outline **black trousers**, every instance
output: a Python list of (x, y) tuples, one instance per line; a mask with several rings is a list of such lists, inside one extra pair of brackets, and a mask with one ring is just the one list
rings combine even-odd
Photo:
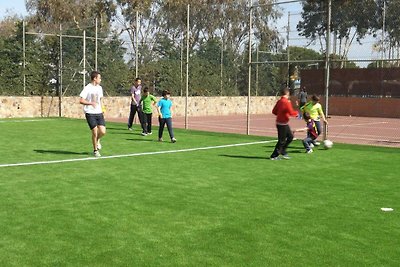
[(151, 133), (152, 131), (152, 113), (146, 114), (147, 113), (142, 113), (143, 118), (142, 122), (142, 128), (144, 133)]
[(287, 154), (286, 150), (289, 145), (293, 140), (293, 134), (289, 126), (290, 125), (276, 125), (278, 133), (278, 140), (276, 144), (275, 148), (272, 154), (271, 153), (271, 157), (276, 157), (280, 155), (280, 154), (283, 155)]
[(135, 105), (131, 104), (130, 108), (130, 112), (128, 122), (128, 128), (132, 128), (134, 118), (137, 112), (139, 120), (139, 121), (142, 126), (143, 123), (142, 112), (139, 110), (137, 105)]
[(158, 137), (161, 138), (162, 138), (163, 134), (163, 131), (166, 124), (171, 139), (175, 137), (174, 136), (172, 125), (172, 118), (159, 118), (159, 130)]

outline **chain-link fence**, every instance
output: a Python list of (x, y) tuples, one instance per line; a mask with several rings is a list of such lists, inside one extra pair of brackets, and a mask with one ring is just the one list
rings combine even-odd
[[(95, 19), (79, 29), (75, 23), (64, 23), (51, 27), (38, 26), (27, 21), (18, 23), (14, 39), (13, 63), (7, 66), (3, 66), (3, 70), (14, 74), (13, 85), (8, 87), (6, 81), (1, 86), (1, 95), (38, 95), (59, 89), (63, 95), (76, 95), (88, 79), (88, 72), (97, 69), (105, 74), (104, 87), (109, 95), (124, 95), (135, 76), (140, 76), (147, 85), (156, 91), (160, 88), (167, 88), (173, 91), (174, 95), (185, 95), (187, 82), (189, 96), (245, 95), (249, 93), (249, 81), (251, 95), (275, 95), (282, 85), (289, 85), (293, 89), (298, 89), (301, 82), (301, 71), (311, 69), (324, 69), (327, 49), (326, 39), (327, 1), (320, 1), (319, 6), (305, 1), (229, 1), (202, 8), (217, 14), (206, 19), (213, 19), (210, 23), (221, 24), (208, 29), (206, 22), (198, 22), (200, 11), (195, 4), (172, 7), (167, 15), (161, 18), (156, 6), (152, 7), (153, 12), (136, 12), (136, 18), (131, 18), (130, 24), (123, 18), (107, 26), (99, 25)], [(359, 33), (353, 24), (344, 29), (337, 27), (339, 1), (333, 1), (332, 10), (333, 18), (330, 45), (330, 67), (343, 69), (356, 68), (398, 67), (398, 45), (384, 33), (384, 17), (382, 21), (381, 29), (376, 25), (365, 33)], [(158, 26), (155, 21), (171, 23), (175, 15), (174, 29), (167, 32), (165, 27)], [(240, 24), (234, 20), (240, 11)], [(252, 67), (250, 81), (248, 76), (249, 64)]]
[[(49, 93), (65, 96), (69, 96), (78, 95), (81, 90), (90, 80), (90, 72), (97, 69), (101, 69), (107, 77), (108, 72), (112, 78), (104, 81), (104, 86), (106, 95), (120, 95), (125, 94), (125, 88), (129, 86), (127, 77), (124, 76), (129, 74), (129, 69), (124, 60), (125, 50), (121, 45), (121, 41), (115, 36), (110, 36), (98, 29), (97, 24), (95, 24), (82, 30), (68, 24), (59, 24), (59, 31), (55, 30), (44, 33), (39, 31), (34, 31), (28, 23), (25, 27), (25, 22), (23, 22), (24, 26), (23, 36), (24, 50), (23, 66), (25, 66), (23, 73), (24, 77), (22, 86), (24, 95), (41, 95)], [(45, 73), (41, 72), (45, 68)], [(37, 47), (39, 39), (39, 47)]]

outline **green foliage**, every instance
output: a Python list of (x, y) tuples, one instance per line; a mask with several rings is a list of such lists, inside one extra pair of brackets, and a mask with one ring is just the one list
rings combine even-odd
[(2, 51), (0, 54), (0, 66), (1, 70), (0, 77), (0, 95), (14, 95), (19, 92), (21, 95), (22, 91), (21, 83), (22, 71), (22, 63), (20, 52), (22, 54), (21, 48), (16, 49), (14, 41), (10, 40), (5, 40), (0, 37), (0, 50)]
[[(27, 3), (27, 9), (32, 15), (29, 19), (27, 31), (50, 33), (54, 35), (28, 35), (26, 45), (27, 49), (26, 58), (28, 63), (26, 67), (28, 94), (42, 95), (53, 93), (54, 85), (49, 84), (50, 79), (57, 79), (56, 90), (61, 84), (64, 95), (77, 95), (83, 86), (82, 38), (70, 38), (65, 36), (82, 36), (82, 31), (86, 30), (86, 70), (89, 72), (95, 68), (94, 43), (92, 39), (95, 34), (94, 19), (99, 18), (99, 35), (100, 39), (98, 49), (98, 67), (103, 75), (103, 87), (108, 95), (125, 95), (133, 79), (133, 69), (138, 67), (140, 76), (145, 84), (157, 91), (168, 88), (177, 95), (182, 94), (186, 70), (186, 45), (183, 41), (188, 1), (138, 1), (132, 0), (100, 1), (84, 0), (79, 2), (30, 0)], [(243, 49), (248, 37), (248, 7), (246, 2), (224, 3), (217, 1), (190, 2), (191, 32), (189, 48), (190, 60), (190, 74), (189, 95), (247, 95), (247, 67), (244, 63), (247, 52)], [(262, 5), (254, 11), (254, 35), (267, 45), (271, 42), (278, 43), (277, 33), (269, 29), (267, 15), (275, 18), (280, 15), (267, 5)], [(122, 20), (125, 25), (120, 32), (113, 34), (110, 21), (117, 18), (116, 9), (121, 10)], [(135, 66), (126, 56), (126, 47), (134, 52), (138, 48), (139, 66)], [(117, 40), (122, 32), (127, 32), (132, 43), (132, 47)], [(62, 56), (59, 51), (59, 23), (63, 23)], [(140, 20), (140, 36), (136, 36), (136, 19)], [(22, 76), (21, 72), (10, 68), (9, 72)], [(62, 85), (57, 76), (62, 72)], [(23, 42), (21, 34), (17, 43)], [(59, 69), (62, 58), (63, 68)], [(86, 73), (86, 83), (90, 78)], [(134, 42), (138, 37), (139, 43)], [(136, 16), (138, 10), (140, 17)]]
[[(399, 30), (400, 18), (397, 11), (400, 4), (400, 0), (378, 0), (377, 3), (378, 7), (376, 17), (376, 24), (374, 29), (377, 31), (382, 30), (384, 24), (385, 26), (385, 38), (384, 42), (381, 46), (380, 50), (384, 49), (387, 51), (395, 50), (398, 49), (400, 42), (400, 28)], [(392, 54), (388, 56), (395, 58)], [(385, 17), (385, 20), (383, 24), (383, 17)]]
[[(61, 85), (59, 80), (60, 52), (60, 41), (59, 36), (54, 36), (26, 35), (26, 62), (27, 64), (26, 71), (28, 94), (37, 95), (58, 94), (58, 85)], [(116, 35), (111, 35), (106, 39), (100, 39), (98, 43), (98, 69), (104, 76), (103, 85), (106, 94), (114, 95), (126, 94), (123, 89), (129, 86), (129, 75), (130, 71), (124, 60), (125, 51)], [(67, 37), (70, 36), (82, 36), (82, 31), (75, 29), (69, 29), (63, 32), (62, 45), (62, 53), (63, 66), (62, 71), (63, 79), (62, 83), (64, 95), (78, 95), (84, 86), (82, 73), (83, 67), (83, 44), (81, 38)], [(95, 43), (91, 38), (86, 43), (86, 83), (90, 82), (90, 73), (95, 67)], [(56, 79), (59, 82), (54, 86), (48, 82), (52, 79)], [(86, 36), (94, 36), (94, 30), (88, 30)], [(108, 32), (104, 32), (99, 35), (107, 36)]]
[[(376, 25), (376, 12), (377, 8), (374, 0), (353, 1), (343, 0), (332, 0), (332, 6), (331, 31), (339, 41), (340, 46), (338, 48), (339, 51), (333, 51), (342, 57), (345, 58), (354, 39), (359, 42), (368, 33), (372, 33), (374, 30), (373, 26)], [(301, 35), (311, 39), (313, 41), (326, 38), (327, 25), (328, 1), (318, 1), (311, 0), (303, 2), (302, 22), (301, 20), (297, 26), (297, 28)]]
[(145, 65), (141, 69), (141, 74), (142, 82), (151, 88), (154, 94), (161, 95), (162, 90), (169, 89), (172, 95), (182, 95), (183, 86), (184, 80), (181, 79), (180, 70), (180, 66), (181, 62), (179, 60), (159, 59), (157, 62), (155, 61)]
[(132, 79), (130, 79), (131, 75), (131, 71), (130, 70), (124, 61), (125, 50), (116, 36), (115, 36), (109, 41), (105, 41), (100, 44), (101, 46), (98, 57), (99, 57), (98, 68), (101, 72), (104, 78), (104, 82), (102, 85), (104, 90), (107, 95), (126, 95), (128, 94), (126, 89), (130, 87)]
[[(59, 1), (27, 0), (27, 8), (29, 12), (27, 31), (55, 35), (26, 35), (26, 73), (27, 94), (39, 95), (56, 94), (60, 81), (55, 86), (48, 83), (50, 79), (60, 80), (58, 76), (62, 72), (62, 87), (64, 95), (77, 95), (83, 87), (82, 36), (86, 30), (86, 83), (89, 82), (89, 72), (95, 69), (95, 19), (98, 19), (98, 68), (102, 73), (105, 92), (110, 95), (126, 95), (135, 75), (136, 67), (144, 83), (156, 93), (167, 87), (176, 95), (181, 95), (185, 89), (187, 55), (189, 51), (189, 95), (248, 95), (248, 70), (249, 10), (248, 1), (238, 1), (202, 0), (198, 1), (178, 0), (173, 1), (145, 0), (105, 0)], [(330, 66), (336, 68), (357, 67), (353, 62), (347, 62), (347, 54), (353, 42), (360, 42), (368, 34), (377, 34), (382, 28), (383, 0), (366, 0), (362, 1), (332, 0), (332, 31), (338, 44), (330, 57), (339, 62), (333, 62)], [(16, 19), (17, 24), (10, 23), (6, 20), (0, 22), (0, 47), (4, 52), (0, 57), (0, 94), (22, 95), (23, 90), (22, 45), (22, 23)], [(287, 61), (287, 55), (278, 31), (270, 25), (281, 16), (279, 7), (271, 4), (271, 0), (262, 0), (252, 8), (253, 22), (253, 45), (252, 62), (256, 57), (256, 50), (276, 53), (261, 56), (261, 61)], [(322, 60), (326, 30), (327, 1), (303, 1), (302, 21), (297, 26), (300, 34), (312, 41), (321, 42), (321, 53), (301, 47), (290, 47), (290, 60)], [(295, 64), (267, 64), (252, 65), (251, 81), (252, 85), (251, 94), (264, 95), (275, 94), (283, 84), (287, 84), (295, 70), (311, 68), (307, 63)], [(392, 56), (399, 41), (398, 16), (395, 10), (400, 0), (386, 0), (386, 39), (383, 45), (388, 45)], [(190, 4), (190, 41), (186, 50), (187, 4)], [(60, 55), (60, 22), (63, 26), (62, 55)], [(257, 83), (258, 87), (256, 93), (253, 86)], [(138, 56), (138, 66), (133, 59)], [(317, 63), (319, 68), (323, 68), (324, 64)], [(59, 69), (62, 58), (63, 68)], [(65, 35), (76, 36), (71, 39)]]
[[(190, 4), (190, 40), (189, 44), (190, 64), (190, 86), (189, 94), (194, 95), (230, 95), (247, 94), (246, 78), (247, 68), (242, 66), (247, 52), (242, 48), (246, 45), (248, 38), (248, 5), (246, 1), (223, 2), (218, 0), (212, 1), (202, 1), (154, 1), (150, 5), (148, 0), (140, 4), (135, 1), (116, 1), (122, 6), (124, 16), (125, 28), (132, 42), (136, 37), (136, 11), (140, 12), (141, 31), (138, 36), (141, 43), (147, 44), (147, 50), (141, 45), (139, 46), (140, 52), (140, 76), (148, 74), (148, 65), (168, 58), (174, 60), (182, 60), (184, 64), (184, 72), (186, 72), (186, 42), (182, 43), (182, 38), (185, 37), (187, 12), (187, 4)], [(271, 9), (270, 5), (260, 5), (260, 7), (254, 10), (254, 35), (263, 42), (279, 44), (276, 32), (269, 29), (267, 17), (277, 18), (279, 13)], [(160, 87), (178, 87), (178, 82), (173, 86), (172, 81), (166, 81), (162, 79)], [(223, 58), (221, 67), (221, 48), (222, 44), (220, 40), (223, 40)], [(164, 62), (159, 66), (177, 65), (174, 63), (169, 64)], [(180, 68), (175, 68), (170, 70), (180, 72)], [(160, 74), (169, 77), (175, 76), (170, 74)], [(260, 3), (268, 4), (270, 1), (260, 1)], [(222, 70), (222, 82), (221, 79), (221, 68)], [(132, 49), (136, 48), (134, 43)], [(156, 45), (151, 45), (155, 41)]]

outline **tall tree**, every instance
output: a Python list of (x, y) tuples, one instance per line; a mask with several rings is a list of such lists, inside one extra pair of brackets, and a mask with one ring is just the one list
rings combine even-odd
[[(31, 67), (34, 64), (42, 66), (35, 71), (40, 77), (41, 81), (48, 81), (48, 76), (57, 77), (59, 69), (59, 64), (61, 56), (59, 52), (60, 43), (58, 34), (60, 33), (59, 24), (62, 24), (63, 46), (63, 81), (64, 93), (68, 95), (75, 95), (82, 89), (83, 49), (82, 38), (78, 37), (83, 35), (83, 29), (87, 35), (86, 44), (86, 70), (89, 72), (95, 68), (94, 50), (95, 52), (94, 42), (95, 30), (98, 29), (99, 44), (98, 49), (98, 67), (105, 77), (113, 77), (113, 79), (105, 79), (106, 91), (112, 94), (117, 94), (121, 92), (121, 87), (126, 86), (128, 79), (128, 69), (124, 61), (125, 50), (122, 46), (122, 43), (118, 40), (119, 36), (114, 33), (111, 28), (117, 7), (115, 1), (109, 0), (35, 0), (27, 0), (27, 10), (32, 14), (29, 20), (28, 30), (34, 30), (40, 35), (36, 35), (34, 43), (42, 48), (40, 53), (27, 54), (32, 58)], [(41, 36), (40, 33), (52, 33), (57, 36)], [(96, 27), (95, 22), (96, 18), (100, 23)], [(52, 68), (43, 73), (47, 66)], [(36, 79), (37, 84), (44, 84)], [(29, 49), (33, 46), (30, 44)], [(86, 77), (87, 82), (89, 77)]]
[[(130, 59), (124, 51), (123, 46), (128, 47), (129, 53), (139, 48), (139, 67), (142, 79), (158, 87), (177, 87), (177, 80), (182, 80), (182, 64), (186, 59), (185, 37), (186, 33), (187, 5), (190, 4), (190, 41), (189, 45), (190, 65), (190, 87), (194, 94), (220, 94), (221, 70), (223, 74), (223, 84), (230, 88), (224, 88), (225, 94), (247, 93), (247, 50), (249, 35), (249, 16), (251, 8), (253, 16), (252, 36), (254, 43), (258, 45), (262, 43), (264, 48), (277, 50), (281, 48), (281, 41), (277, 32), (269, 28), (269, 23), (279, 17), (279, 12), (274, 9), (273, 0), (245, 1), (200, 0), (196, 1), (184, 0), (35, 0), (27, 0), (27, 8), (32, 16), (28, 28), (37, 32), (59, 34), (59, 23), (63, 24), (63, 35), (81, 36), (84, 29), (88, 37), (86, 51), (88, 63), (87, 70), (93, 67), (93, 43), (90, 38), (94, 36), (94, 19), (99, 17), (101, 22), (99, 36), (103, 38), (99, 47), (99, 66), (110, 73), (114, 77), (120, 77), (121, 82), (107, 87), (121, 88), (125, 84), (124, 75), (117, 75), (126, 71), (126, 64)], [(34, 61), (35, 53), (29, 54), (32, 66), (49, 66), (53, 69), (40, 73), (44, 81), (56, 73), (59, 60), (62, 55), (64, 65), (63, 73), (68, 77), (64, 80), (64, 84), (70, 83), (66, 93), (75, 93), (74, 88), (80, 88), (82, 49), (82, 40), (63, 37), (63, 45), (64, 53), (60, 55), (57, 49), (59, 45), (57, 36), (30, 36), (35, 40), (29, 44), (31, 49), (34, 45), (42, 50)], [(128, 32), (130, 48), (126, 43), (118, 42), (116, 38)], [(139, 13), (139, 25), (136, 21)], [(113, 49), (103, 49), (107, 46)], [(110, 60), (105, 63), (102, 59)], [(118, 73), (111, 70), (118, 69)], [(132, 78), (132, 71), (128, 78)], [(250, 8), (249, 3), (254, 3)]]
[[(379, 51), (384, 53), (386, 58), (393, 59), (400, 58), (400, 28), (399, 30), (400, 18), (398, 12), (398, 8), (400, 4), (400, 0), (377, 0), (376, 24), (375, 27), (376, 31), (384, 31), (384, 40), (381, 41), (378, 46), (379, 47)], [(399, 66), (399, 61), (395, 62), (388, 62), (387, 66)]]
[[(242, 57), (247, 53), (244, 49), (248, 41), (248, 32), (249, 10), (248, 1), (241, 1), (201, 0), (197, 1), (179, 0), (168, 0), (164, 1), (158, 0), (151, 1), (117, 0), (118, 5), (121, 10), (122, 19), (118, 20), (123, 24), (122, 31), (128, 32), (131, 43), (135, 44), (136, 37), (139, 39), (139, 63), (142, 70), (146, 69), (146, 65), (153, 61), (161, 60), (174, 54), (174, 59), (186, 60), (180, 56), (181, 51), (186, 58), (186, 48), (187, 8), (189, 3), (190, 7), (189, 21), (190, 35), (189, 49), (191, 60), (199, 63), (190, 65), (193, 73), (197, 67), (202, 66), (197, 59), (199, 49), (209, 44), (214, 40), (219, 39), (216, 58), (207, 58), (210, 62), (221, 59), (220, 50), (236, 55), (231, 57), (234, 61), (231, 67), (224, 67), (225, 70), (246, 74), (237, 70), (232, 66), (237, 66), (243, 62)], [(268, 27), (268, 23), (278, 17), (279, 13), (272, 8), (272, 0), (258, 1), (258, 5), (253, 7), (253, 38), (272, 47), (279, 48), (279, 42), (278, 33)], [(191, 87), (204, 87), (204, 84), (199, 84), (191, 78)], [(137, 13), (139, 11), (140, 25), (136, 25)], [(135, 36), (137, 27), (140, 27), (139, 36)], [(217, 71), (218, 76), (220, 72), (220, 65)], [(236, 74), (228, 75), (226, 77), (236, 76)], [(178, 72), (178, 68), (170, 71)], [(171, 64), (176, 67), (180, 64)]]
[[(334, 37), (333, 40), (334, 45), (333, 49), (333, 53), (338, 55), (342, 59), (346, 59), (351, 46), (354, 41), (361, 43), (361, 41), (368, 33), (372, 33), (372, 29), (371, 25), (375, 25), (376, 11), (376, 4), (374, 0), (353, 1), (349, 0), (332, 0), (332, 17), (331, 30)], [(327, 27), (327, 16), (328, 0), (319, 1), (313, 0), (309, 0), (303, 3), (302, 21), (298, 23), (297, 28), (302, 36), (308, 38), (312, 41), (319, 41), (321, 46), (321, 51), (325, 50), (325, 42)]]
[(45, 27), (43, 26), (50, 27), (54, 26), (57, 28), (60, 23), (74, 22), (78, 28), (82, 28), (93, 27), (95, 18), (98, 18), (103, 26), (107, 27), (114, 16), (116, 11), (116, 7), (112, 0), (26, 0), (26, 5), (28, 12), (32, 14), (32, 21), (38, 26)]
[(22, 64), (23, 60), (22, 55), (22, 39), (20, 34), (22, 31), (22, 24), (17, 17), (7, 17), (2, 21), (0, 21), (0, 91), (0, 95), (23, 95), (22, 74)]

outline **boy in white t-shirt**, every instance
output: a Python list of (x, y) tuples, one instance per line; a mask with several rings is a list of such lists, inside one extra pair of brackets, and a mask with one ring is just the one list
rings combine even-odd
[(100, 85), (101, 81), (101, 74), (97, 71), (91, 71), (91, 83), (85, 86), (85, 87), (80, 94), (80, 104), (84, 105), (84, 110), (86, 119), (90, 129), (92, 133), (92, 137), (93, 153), (96, 158), (101, 156), (99, 152), (101, 148), (100, 140), (106, 133), (105, 122), (102, 109), (101, 99), (103, 96), (103, 90)]

